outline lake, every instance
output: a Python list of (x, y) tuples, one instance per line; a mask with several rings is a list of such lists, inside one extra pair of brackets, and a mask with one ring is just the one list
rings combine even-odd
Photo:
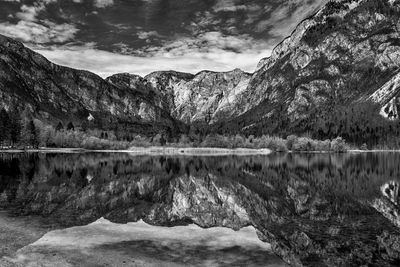
[[(123, 266), (188, 266), (285, 266), (287, 262), (292, 265), (319, 266), (358, 266), (362, 265), (395, 266), (400, 265), (400, 200), (399, 193), (400, 171), (400, 153), (379, 153), (313, 154), (275, 154), (259, 156), (220, 156), (216, 157), (174, 156), (138, 156), (122, 153), (0, 153), (0, 236), (3, 240), (0, 250), (0, 256), (8, 258), (8, 264), (30, 258), (52, 260), (56, 262), (68, 261), (71, 266), (103, 266), (107, 259), (117, 255)], [(68, 253), (59, 246), (65, 247), (69, 244)], [(73, 247), (80, 242), (85, 245)]]

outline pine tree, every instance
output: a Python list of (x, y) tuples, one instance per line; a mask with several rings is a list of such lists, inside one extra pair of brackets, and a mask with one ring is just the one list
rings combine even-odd
[(84, 132), (86, 132), (88, 128), (88, 122), (87, 121), (83, 121), (81, 125), (81, 130)]
[(56, 131), (60, 131), (64, 129), (64, 127), (62, 123), (60, 122), (59, 122), (56, 127)]
[(29, 139), (30, 145), (31, 145), (35, 148), (37, 148), (39, 144), (38, 136), (36, 128), (33, 120), (30, 120), (29, 122), (28, 129), (30, 137), (30, 141)]
[(69, 122), (67, 126), (67, 130), (70, 131), (74, 131), (74, 126), (72, 122)]
[(33, 120), (25, 120), (22, 126), (21, 133), (21, 140), (23, 145), (26, 146), (30, 146), (37, 147), (38, 142), (37, 141), (36, 127), (35, 126)]
[(162, 134), (160, 140), (160, 144), (161, 146), (165, 146), (167, 142), (167, 141), (164, 136), (164, 134)]
[(28, 146), (38, 147), (39, 142), (38, 141), (38, 136), (31, 112), (29, 108), (27, 106), (21, 115), (22, 126), (21, 129), (21, 140), (23, 145)]
[(13, 146), (17, 144), (20, 140), (21, 134), (22, 122), (19, 110), (14, 108), (15, 109), (10, 110), (9, 116), (10, 118), (10, 137), (11, 145)]
[(10, 117), (5, 109), (2, 109), (0, 112), (0, 144), (3, 144), (10, 141), (11, 125)]

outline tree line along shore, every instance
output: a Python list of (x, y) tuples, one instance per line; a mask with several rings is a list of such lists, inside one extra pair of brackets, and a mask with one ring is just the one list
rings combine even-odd
[(50, 148), (79, 148), (95, 150), (125, 150), (134, 147), (145, 147), (162, 146), (186, 148), (192, 147), (207, 148), (220, 148), (235, 149), (239, 148), (254, 149), (268, 149), (279, 152), (292, 151), (321, 151), (344, 152), (350, 149), (358, 149), (367, 150), (368, 146), (365, 144), (359, 147), (349, 145), (343, 138), (339, 137), (323, 140), (316, 140), (306, 136), (302, 136), (290, 135), (285, 138), (275, 136), (263, 135), (259, 136), (251, 135), (246, 136), (237, 134), (238, 135), (204, 134), (194, 133), (182, 134), (173, 138), (167, 137), (161, 133), (152, 136), (134, 135), (128, 135), (121, 138), (112, 131), (108, 131), (96, 129), (87, 129), (80, 126), (76, 128), (71, 121), (67, 125), (63, 125), (60, 121), (55, 127), (32, 117), (30, 110), (26, 109), (20, 114), (2, 109), (0, 112), (0, 143), (2, 149), (20, 149), (45, 147)]

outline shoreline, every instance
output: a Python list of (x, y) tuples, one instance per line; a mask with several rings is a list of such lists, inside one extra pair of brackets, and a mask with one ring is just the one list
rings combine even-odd
[(0, 150), (0, 153), (128, 153), (134, 155), (181, 155), (194, 156), (198, 155), (205, 156), (236, 155), (267, 155), (272, 153), (272, 151), (268, 149), (255, 149), (239, 148), (235, 149), (221, 148), (209, 148), (187, 147), (183, 148), (177, 147), (165, 147), (154, 146), (150, 147), (133, 147), (128, 149), (122, 150), (109, 150), (105, 149), (101, 150), (93, 150), (81, 148), (50, 148), (28, 149), (12, 149)]
[(272, 151), (268, 149), (256, 149), (238, 148), (234, 149), (222, 148), (215, 148), (189, 147), (185, 148), (173, 147), (150, 147), (146, 148), (140, 147), (132, 147), (129, 151), (130, 154), (135, 155), (179, 155), (194, 156), (198, 155), (203, 156), (212, 156), (235, 155), (241, 156), (252, 155), (268, 155), (272, 153)]
[(322, 154), (329, 153), (335, 154), (358, 153), (400, 153), (400, 149), (388, 150), (381, 149), (371, 150), (367, 150), (351, 149), (345, 152), (321, 151), (291, 151), (281, 152), (273, 151), (269, 149), (237, 148), (229, 149), (231, 148), (201, 147), (170, 147), (153, 146), (149, 147), (132, 147), (128, 149), (117, 150), (105, 149), (97, 150), (81, 148), (49, 148), (43, 147), (36, 149), (0, 149), (0, 153), (128, 153), (132, 155), (172, 155), (195, 156), (212, 156), (235, 155), (239, 156), (260, 155), (268, 155), (274, 153)]

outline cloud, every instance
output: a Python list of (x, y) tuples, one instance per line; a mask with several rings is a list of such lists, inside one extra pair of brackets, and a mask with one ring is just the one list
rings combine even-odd
[(234, 0), (218, 0), (216, 4), (213, 7), (214, 12), (234, 12), (240, 10), (247, 10), (247, 6), (245, 5), (236, 5)]
[(138, 38), (141, 39), (147, 39), (151, 37), (163, 37), (156, 31), (151, 31), (147, 32), (143, 31), (141, 31), (137, 33)]
[[(275, 42), (269, 42), (276, 44), (291, 33), (300, 21), (311, 15), (330, 0), (309, 0), (265, 1), (269, 3), (262, 3), (262, 1), (250, 1), (244, 2), (240, 0), (216, 0), (212, 8), (203, 12), (197, 12), (191, 24), (186, 27), (195, 34), (206, 31), (213, 30), (228, 33), (233, 35), (246, 33), (260, 38), (273, 40)], [(240, 11), (239, 15), (234, 12)]]
[(36, 6), (30, 6), (22, 5), (21, 8), (21, 12), (17, 12), (16, 15), (16, 17), (22, 20), (31, 21), (35, 21), (38, 13), (43, 8)]
[(8, 22), (0, 23), (0, 33), (9, 37), (20, 40), (27, 43), (34, 43), (38, 44), (51, 43), (63, 43), (72, 39), (78, 31), (74, 25), (65, 23), (61, 24), (57, 24), (48, 20), (41, 20), (37, 18), (40, 12), (46, 9), (46, 6), (51, 3), (56, 2), (56, 0), (39, 0), (41, 1), (34, 2), (32, 6), (23, 5), (20, 7), (20, 11), (15, 14), (16, 18), (20, 19), (16, 24)]
[[(193, 37), (178, 37), (174, 40), (170, 41), (166, 41), (161, 45), (157, 47), (150, 46), (140, 50), (130, 50), (125, 43), (121, 43), (114, 45), (123, 51), (113, 52), (101, 50), (97, 48), (97, 44), (93, 43), (79, 46), (61, 45), (48, 47), (44, 46), (37, 46), (32, 48), (46, 57), (50, 60), (58, 64), (74, 68), (89, 70), (103, 77), (107, 77), (116, 73), (127, 72), (144, 76), (154, 71), (165, 70), (173, 70), (185, 72), (196, 73), (202, 70), (223, 71), (229, 71), (235, 68), (240, 68), (248, 72), (254, 71), (260, 59), (270, 55), (271, 52), (266, 43), (255, 40), (248, 35), (232, 36), (223, 35), (222, 33), (213, 31), (214, 32), (206, 32)], [(157, 35), (155, 32), (141, 32), (142, 37)], [(130, 54), (120, 54), (122, 53), (132, 53)]]
[[(226, 71), (239, 67), (247, 71), (253, 71), (260, 59), (268, 56), (275, 45), (290, 34), (301, 20), (308, 16), (328, 0), (310, 0), (264, 1), (222, 0), (208, 1), (209, 4), (181, 3), (177, 0), (171, 1), (166, 5), (163, 0), (141, 0), (145, 4), (133, 7), (131, 1), (97, 0), (71, 0), (75, 3), (91, 3), (76, 10), (76, 5), (65, 5), (62, 10), (50, 13), (56, 9), (47, 9), (50, 4), (64, 0), (31, 0), (22, 2), (20, 10), (10, 9), (14, 11), (8, 22), (0, 22), (0, 33), (23, 41), (57, 63), (75, 68), (88, 69), (104, 77), (118, 72), (129, 72), (143, 75), (156, 70), (176, 70), (194, 73), (203, 69), (218, 71)], [(74, 42), (75, 46), (67, 45)]]
[(250, 36), (245, 34), (236, 36), (226, 35), (216, 31), (212, 31), (199, 34), (193, 37), (179, 37), (172, 41), (166, 42), (161, 46), (157, 47), (149, 47), (140, 52), (143, 54), (150, 54), (154, 56), (164, 56), (162, 55), (180, 56), (193, 53), (209, 53), (218, 50), (239, 53), (250, 51), (259, 51), (264, 49), (266, 44), (262, 41), (257, 41)]
[(102, 50), (97, 49), (93, 46), (70, 46), (68, 47), (62, 46), (47, 48), (32, 48), (53, 62), (62, 65), (91, 71), (105, 78), (116, 73), (127, 72), (144, 76), (154, 71), (163, 70), (173, 70), (185, 72), (196, 73), (202, 70), (223, 71), (229, 71), (237, 67), (249, 72), (253, 72), (259, 60), (272, 52), (269, 50), (248, 50), (240, 53), (216, 48), (211, 48), (204, 51), (197, 49), (188, 50), (180, 49), (178, 54), (176, 50), (171, 52), (163, 51), (157, 51), (147, 56), (129, 55), (123, 55)]
[(290, 35), (299, 22), (313, 14), (317, 10), (323, 6), (329, 0), (313, 0), (309, 1), (297, 0), (291, 0), (286, 2), (282, 5), (277, 8), (272, 12), (270, 17), (266, 20), (260, 21), (256, 27), (256, 31), (260, 32), (264, 30), (269, 27), (270, 28), (269, 33), (271, 35), (282, 39)]
[(22, 20), (32, 21), (36, 21), (37, 20), (37, 16), (41, 11), (45, 10), (48, 4), (56, 2), (58, 0), (41, 0), (34, 2), (31, 6), (25, 5), (25, 4), (20, 7), (21, 11), (16, 13), (16, 17)]
[(44, 25), (34, 22), (21, 20), (17, 24), (5, 23), (0, 23), (0, 33), (9, 37), (20, 40), (24, 42), (41, 44), (48, 43), (63, 43), (67, 41), (72, 39), (78, 30), (72, 25), (66, 24), (56, 24), (49, 21), (44, 21)]
[(95, 0), (94, 2), (94, 6), (98, 8), (104, 8), (110, 6), (114, 4), (114, 1), (112, 0)]

